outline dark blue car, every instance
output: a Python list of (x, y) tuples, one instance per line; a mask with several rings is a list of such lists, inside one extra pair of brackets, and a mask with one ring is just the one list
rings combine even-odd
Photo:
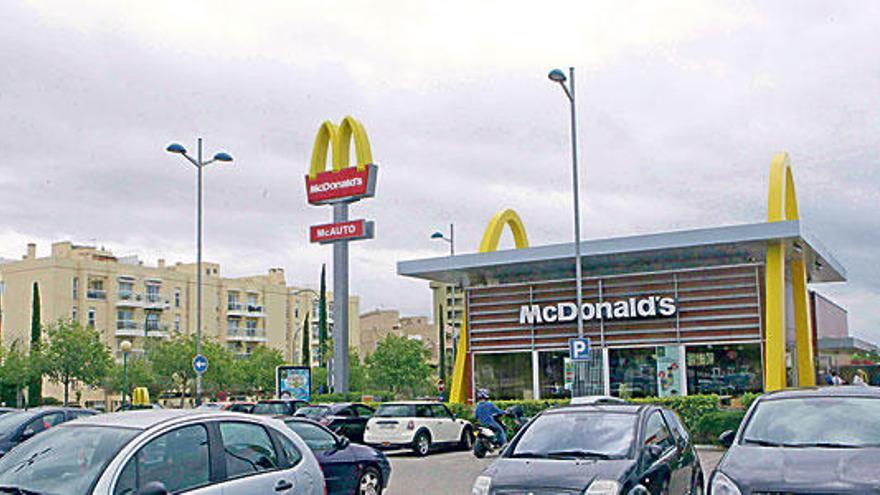
[(323, 471), (328, 495), (380, 495), (387, 486), (391, 473), (391, 466), (384, 454), (368, 446), (351, 443), (347, 438), (337, 435), (327, 428), (309, 419), (298, 417), (284, 417), (279, 419), (283, 420), (288, 427), (298, 434), (314, 453)]

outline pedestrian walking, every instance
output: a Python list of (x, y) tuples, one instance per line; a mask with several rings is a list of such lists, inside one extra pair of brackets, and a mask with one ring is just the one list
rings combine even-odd
[(855, 374), (853, 378), (853, 385), (858, 385), (867, 386), (867, 375), (864, 370), (858, 369)]
[(832, 373), (832, 385), (835, 386), (839, 386), (844, 385), (846, 384), (845, 380), (841, 377), (840, 376), (837, 370), (833, 370)]

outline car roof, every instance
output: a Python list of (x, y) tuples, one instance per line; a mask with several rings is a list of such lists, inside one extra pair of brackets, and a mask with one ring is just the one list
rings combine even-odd
[(633, 404), (627, 403), (625, 404), (603, 404), (577, 405), (565, 405), (546, 410), (545, 413), (550, 414), (561, 414), (573, 412), (610, 413), (615, 413), (638, 414), (648, 409), (654, 408), (656, 406), (641, 404)]
[(788, 389), (777, 391), (767, 393), (759, 397), (759, 400), (768, 400), (792, 398), (821, 397), (863, 397), (880, 398), (880, 388), (857, 385), (850, 385), (848, 386), (839, 386), (817, 387)]
[(443, 405), (443, 403), (438, 401), (399, 401), (395, 402), (387, 402), (382, 404), (382, 406), (387, 405)]

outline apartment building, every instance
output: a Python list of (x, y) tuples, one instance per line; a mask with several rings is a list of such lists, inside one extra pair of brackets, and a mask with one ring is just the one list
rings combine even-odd
[[(302, 364), (302, 350), (303, 340), (306, 334), (305, 323), (308, 315), (309, 327), (308, 331), (310, 351), (310, 366), (317, 366), (319, 362), (319, 293), (315, 289), (299, 287), (289, 287), (288, 318), (290, 322), (290, 345), (289, 354), (293, 363)], [(360, 350), (360, 341), (361, 337), (359, 314), (359, 297), (355, 295), (349, 295), (349, 342), (350, 348), (358, 350), (361, 356), (365, 355)], [(326, 294), (327, 306), (326, 311), (328, 326), (328, 336), (332, 337), (334, 322), (333, 316), (334, 302), (334, 295), (329, 290)]]
[[(70, 319), (99, 330), (106, 345), (121, 359), (120, 347), (123, 341), (131, 341), (134, 354), (143, 354), (147, 340), (167, 338), (174, 333), (193, 334), (196, 330), (196, 301), (197, 265), (193, 263), (168, 264), (161, 258), (155, 266), (148, 266), (134, 256), (120, 257), (103, 248), (77, 245), (65, 241), (54, 243), (49, 256), (37, 257), (37, 245), (30, 244), (21, 260), (4, 260), (0, 265), (0, 336), (4, 345), (29, 345), (33, 284), (37, 282), (40, 292), (41, 320), (44, 324), (63, 319)], [(206, 262), (202, 266), (202, 335), (225, 346), (238, 357), (244, 358), (258, 346), (265, 345), (280, 350), (287, 361), (296, 362), (301, 348), (301, 329), (306, 310), (310, 311), (317, 346), (317, 299), (287, 286), (283, 269), (271, 267), (266, 274), (241, 277), (222, 277), (219, 264)], [(352, 297), (352, 340), (358, 336), (357, 297)], [(83, 391), (83, 400), (98, 400), (104, 396), (101, 391)], [(59, 396), (60, 389), (47, 383), (44, 394)]]
[[(366, 356), (375, 351), (379, 342), (389, 335), (395, 335), (405, 337), (422, 342), (431, 352), (431, 363), (436, 364), (439, 359), (438, 334), (433, 324), (425, 316), (401, 317), (398, 310), (375, 310), (360, 315), (360, 337), (358, 347), (361, 351), (361, 356)], [(447, 336), (451, 335), (448, 331)]]

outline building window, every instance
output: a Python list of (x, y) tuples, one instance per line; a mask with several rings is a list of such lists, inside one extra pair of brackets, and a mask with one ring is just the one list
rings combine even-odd
[(72, 282), (72, 298), (75, 300), (79, 299), (78, 298), (78, 289), (79, 285), (78, 281), (78, 277), (73, 277)]
[(74, 322), (78, 322), (78, 310), (77, 306), (73, 306), (71, 312), (71, 320)]
[(175, 317), (175, 321), (174, 325), (175, 329), (175, 332), (180, 332), (180, 329), (181, 319), (180, 315), (176, 315)]
[(239, 293), (236, 291), (227, 291), (227, 305), (229, 311), (237, 311), (243, 309), (239, 301)]
[(566, 382), (566, 376), (565, 371), (568, 352), (564, 351), (556, 351), (552, 352), (539, 352), (539, 375), (540, 399), (557, 398), (566, 398), (571, 397), (571, 384)]
[(138, 326), (134, 320), (134, 316), (132, 310), (117, 310), (117, 329), (134, 329)]
[(88, 310), (88, 326), (92, 328), (94, 328), (96, 323), (96, 311), (94, 307), (90, 307)]
[(126, 300), (132, 299), (133, 295), (133, 282), (129, 281), (119, 281), (118, 284), (119, 287), (118, 294), (119, 299)]
[(176, 308), (180, 308), (181, 302), (181, 292), (180, 288), (176, 288), (175, 291), (174, 298), (175, 302), (175, 306)]
[(490, 390), (494, 399), (514, 399), (519, 400), (524, 399), (529, 400), (533, 399), (532, 360), (531, 353), (522, 352), (518, 353), (488, 354), (475, 354), (474, 359), (474, 376), (476, 388), (486, 388)]
[(623, 349), (609, 349), (610, 382), (611, 394), (618, 397), (629, 398), (654, 397), (658, 395), (656, 374), (657, 370), (657, 363), (655, 347), (647, 348)]
[(761, 392), (763, 388), (761, 357), (761, 349), (759, 344), (740, 344), (738, 345), (721, 345), (687, 346), (686, 351), (688, 394), (697, 394), (739, 395), (746, 392)]
[(246, 327), (250, 333), (255, 330), (256, 330), (257, 326), (257, 321), (252, 319), (248, 319), (247, 321), (246, 319)]
[(87, 293), (87, 298), (91, 299), (102, 300), (106, 299), (106, 293), (104, 289), (104, 285), (103, 280), (99, 279), (93, 279), (89, 281)]
[(145, 286), (146, 290), (146, 302), (155, 304), (160, 302), (161, 298), (160, 293), (160, 285), (156, 284), (148, 284)]
[(148, 312), (146, 315), (146, 331), (159, 331), (159, 314), (152, 312)]

